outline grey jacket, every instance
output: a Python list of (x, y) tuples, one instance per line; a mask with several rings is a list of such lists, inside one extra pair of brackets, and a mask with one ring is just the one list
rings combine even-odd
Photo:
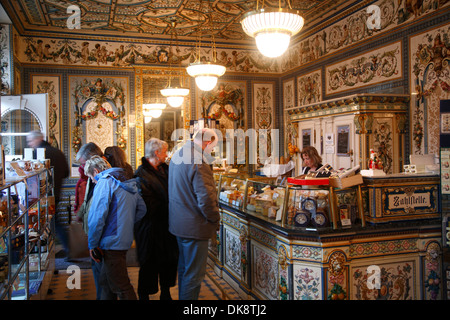
[(189, 140), (185, 145), (178, 150), (172, 157), (169, 167), (169, 230), (174, 236), (202, 240), (206, 240), (214, 236), (216, 230), (218, 229), (220, 218), (216, 188), (211, 167), (205, 162), (209, 159), (202, 158), (202, 149)]

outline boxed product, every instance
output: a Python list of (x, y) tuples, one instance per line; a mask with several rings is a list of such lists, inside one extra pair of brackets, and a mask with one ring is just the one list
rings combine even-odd
[(330, 185), (337, 188), (345, 188), (361, 184), (363, 183), (363, 179), (361, 174), (357, 174), (349, 177), (344, 177), (342, 178), (338, 176), (330, 177), (329, 182)]

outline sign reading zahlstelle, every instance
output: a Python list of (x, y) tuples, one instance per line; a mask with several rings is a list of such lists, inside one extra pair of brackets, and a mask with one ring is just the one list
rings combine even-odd
[(389, 194), (388, 199), (388, 205), (390, 210), (395, 209), (417, 208), (420, 207), (431, 207), (431, 193), (428, 192), (424, 193), (417, 193), (409, 194), (403, 193), (405, 194)]

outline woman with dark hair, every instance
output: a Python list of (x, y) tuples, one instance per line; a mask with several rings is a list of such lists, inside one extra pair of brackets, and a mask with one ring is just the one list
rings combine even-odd
[(126, 156), (126, 154), (124, 150), (117, 146), (111, 146), (106, 148), (105, 147), (104, 156), (109, 163), (110, 163), (111, 167), (116, 167), (123, 168), (125, 172), (128, 179), (131, 179), (133, 176), (133, 170), (131, 166), (127, 161)]
[(311, 146), (305, 146), (301, 152), (301, 156), (303, 161), (302, 174), (306, 174), (310, 171), (315, 171), (321, 167), (322, 165), (322, 159), (315, 148)]

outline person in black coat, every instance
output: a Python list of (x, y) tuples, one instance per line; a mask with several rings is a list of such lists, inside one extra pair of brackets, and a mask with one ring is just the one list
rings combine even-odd
[(144, 200), (147, 207), (147, 212), (145, 217), (135, 225), (134, 229), (138, 260), (140, 265), (138, 284), (138, 295), (140, 300), (148, 300), (150, 294), (154, 294), (158, 292), (158, 279), (161, 291), (160, 300), (171, 300), (170, 287), (175, 286), (176, 282), (178, 259), (178, 247), (176, 239), (168, 230), (168, 166), (165, 162), (168, 146), (166, 142), (152, 137), (145, 145), (145, 157), (142, 158), (142, 165), (136, 170), (135, 175), (138, 182), (138, 189), (140, 194)]
[[(29, 147), (34, 148), (34, 157), (36, 157), (36, 148), (45, 148), (45, 155), (46, 159), (50, 159), (50, 165), (53, 166), (53, 182), (55, 202), (55, 211), (56, 211), (60, 198), (62, 183), (63, 179), (69, 176), (69, 167), (64, 153), (60, 150), (51, 146), (48, 142), (44, 140), (44, 135), (39, 131), (31, 131), (27, 137), (27, 143)], [(63, 224), (56, 218), (55, 223), (56, 234), (63, 245), (66, 255), (68, 254), (68, 238), (66, 230)]]

